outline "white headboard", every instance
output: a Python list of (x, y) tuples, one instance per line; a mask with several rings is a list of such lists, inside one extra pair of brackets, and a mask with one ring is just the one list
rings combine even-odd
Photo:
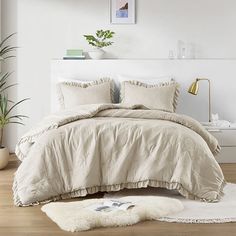
[(212, 91), (213, 113), (219, 113), (221, 118), (236, 121), (236, 108), (235, 104), (236, 98), (236, 60), (158, 60), (151, 59), (153, 60), (53, 60), (51, 70), (52, 75), (51, 86), (51, 110), (54, 111), (58, 108), (56, 96), (56, 83), (63, 78), (63, 80), (79, 79), (82, 80), (93, 80), (102, 77), (109, 77), (116, 80), (118, 74), (141, 77), (173, 77), (181, 86), (179, 102), (177, 112), (189, 115), (201, 121), (206, 121), (208, 114), (208, 105), (207, 84), (201, 83), (199, 94), (198, 96), (193, 96), (187, 93), (188, 87), (195, 78), (200, 77), (209, 78), (212, 83)]

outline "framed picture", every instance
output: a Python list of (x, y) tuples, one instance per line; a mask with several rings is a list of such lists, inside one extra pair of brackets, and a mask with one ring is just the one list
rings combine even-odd
[(135, 5), (135, 0), (110, 0), (110, 20), (112, 24), (135, 24), (135, 10), (136, 12)]

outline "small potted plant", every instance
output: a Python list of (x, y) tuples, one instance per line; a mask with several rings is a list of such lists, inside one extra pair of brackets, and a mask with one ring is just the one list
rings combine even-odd
[[(24, 99), (20, 101), (15, 103), (12, 101), (8, 99), (8, 97), (7, 92), (9, 88), (15, 86), (15, 84), (8, 84), (7, 81), (10, 75), (10, 73), (2, 73), (1, 71), (0, 76), (0, 170), (4, 168), (8, 164), (9, 158), (9, 152), (7, 148), (3, 146), (3, 141), (4, 129), (6, 125), (11, 124), (23, 124), (22, 121), (26, 116), (17, 114), (12, 114), (19, 104), (29, 99)], [(14, 56), (10, 55), (10, 53), (16, 49), (16, 47), (8, 46), (4, 44), (15, 34), (12, 34), (6, 38), (1, 42), (0, 43), (0, 61), (3, 61)]]
[(102, 49), (105, 47), (107, 47), (113, 44), (113, 42), (108, 40), (114, 37), (115, 32), (113, 32), (109, 30), (98, 30), (97, 29), (95, 37), (94, 35), (84, 35), (85, 39), (89, 42), (88, 43), (94, 47), (95, 47), (95, 50), (88, 52), (89, 56), (93, 59), (102, 59), (105, 53), (106, 52)]

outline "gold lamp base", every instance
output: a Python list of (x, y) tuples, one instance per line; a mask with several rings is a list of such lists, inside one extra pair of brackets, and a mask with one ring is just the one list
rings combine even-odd
[(199, 81), (206, 80), (204, 81), (208, 81), (209, 87), (209, 102), (208, 100), (209, 106), (209, 112), (208, 116), (209, 116), (208, 118), (209, 122), (212, 122), (211, 116), (212, 112), (211, 111), (211, 84), (209, 79), (203, 78), (197, 78), (191, 85), (188, 90), (189, 93), (193, 95), (197, 95), (199, 90)]

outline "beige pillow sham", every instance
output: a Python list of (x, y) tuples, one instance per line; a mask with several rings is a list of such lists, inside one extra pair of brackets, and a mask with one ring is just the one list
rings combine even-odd
[(176, 109), (178, 96), (179, 92), (178, 87), (179, 87), (178, 83), (177, 83), (173, 81), (171, 82), (161, 83), (154, 85), (150, 85), (137, 81), (124, 81), (121, 85), (121, 103), (133, 105), (136, 104), (141, 104), (150, 109), (156, 109), (165, 111), (170, 112), (175, 112)]
[(79, 105), (92, 104), (107, 103), (111, 103), (113, 102), (114, 92), (114, 85), (113, 80), (107, 78), (103, 78), (103, 79), (96, 80), (89, 82), (71, 82), (73, 81), (66, 82), (62, 82), (57, 85), (58, 97), (59, 98), (60, 108), (63, 109), (74, 107)]

